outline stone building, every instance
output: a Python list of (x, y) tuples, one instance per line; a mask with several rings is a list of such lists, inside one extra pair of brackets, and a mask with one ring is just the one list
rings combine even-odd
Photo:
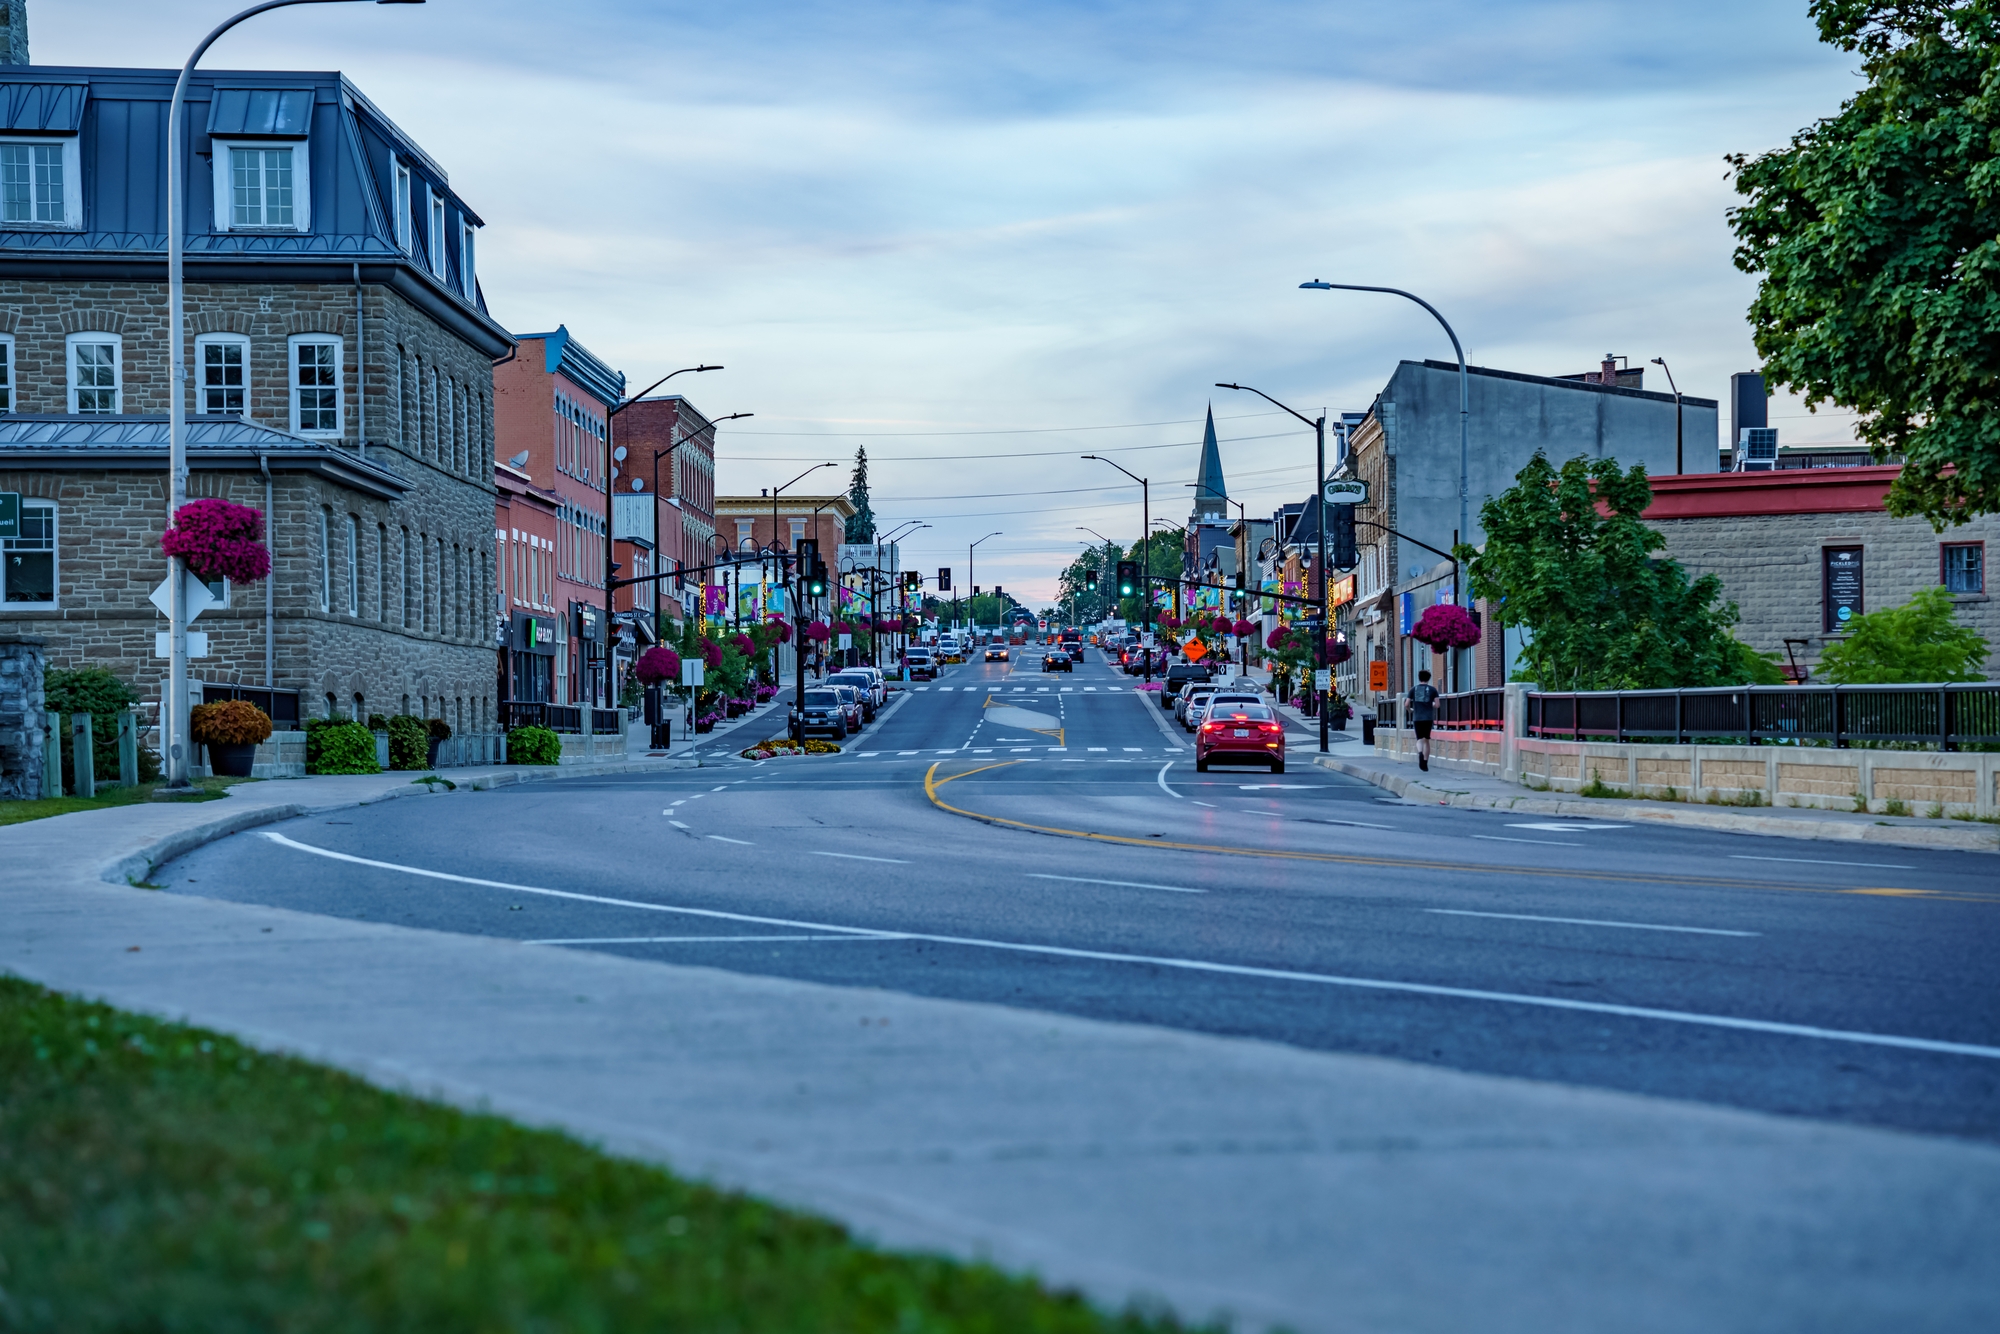
[(2000, 543), (2000, 516), (1985, 515), (1939, 534), (1922, 518), (1897, 518), (1886, 512), (1886, 495), (1900, 468), (1894, 465), (1675, 476), (1652, 479), (1653, 499), (1644, 520), (1667, 540), (1663, 554), (1676, 559), (1692, 577), (1715, 573), (1741, 615), (1736, 634), (1760, 652), (1779, 652), (1787, 669), (1809, 677), (1826, 646), (1840, 639), (1851, 617), (1902, 604), (1921, 589), (1942, 585), (1952, 593), (1959, 620), (1982, 634), (1994, 649), (1984, 668), (1989, 679), (2000, 678), (2000, 606), (1991, 597), (1985, 556)]
[[(187, 94), (185, 167), (189, 497), (217, 496), (266, 511), (274, 571), (263, 586), (213, 589), (222, 602), (197, 620), (210, 652), (190, 662), (190, 678), (211, 689), (260, 686), (277, 709), (305, 716), (407, 711), (442, 717), (461, 732), (491, 726), (496, 694), (492, 363), (512, 342), (486, 311), (474, 271), (478, 217), (450, 189), (446, 172), (339, 73), (207, 71), (193, 77)], [(23, 496), (21, 535), (6, 539), (0, 613), (8, 628), (46, 637), (50, 666), (106, 665), (156, 705), (166, 662), (153, 654), (165, 621), (147, 599), (167, 571), (157, 543), (167, 518), (168, 357), (164, 168), (173, 71), (5, 66), (0, 72), (0, 490)]]

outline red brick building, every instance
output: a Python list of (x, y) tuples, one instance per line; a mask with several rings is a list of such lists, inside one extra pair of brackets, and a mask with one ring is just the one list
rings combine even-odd
[(554, 699), (559, 614), (556, 569), (560, 498), (555, 492), (536, 486), (527, 471), (502, 462), (495, 464), (495, 555), (499, 658), (497, 698), (506, 701), (548, 702)]

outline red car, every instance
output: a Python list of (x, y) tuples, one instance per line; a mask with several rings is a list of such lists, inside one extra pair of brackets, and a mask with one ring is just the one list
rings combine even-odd
[(1285, 771), (1285, 744), (1283, 727), (1268, 705), (1246, 703), (1226, 705), (1226, 712), (1219, 715), (1212, 709), (1196, 735), (1196, 769), (1206, 773), (1212, 761), (1265, 763), (1275, 775)]

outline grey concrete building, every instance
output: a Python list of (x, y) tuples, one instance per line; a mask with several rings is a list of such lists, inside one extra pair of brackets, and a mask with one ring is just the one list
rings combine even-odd
[[(1463, 689), (1505, 680), (1517, 647), (1494, 635), (1450, 664), (1406, 636), (1424, 607), (1457, 597), (1448, 558), (1460, 520), (1460, 383), (1455, 362), (1402, 361), (1348, 441), (1345, 470), (1370, 484), (1370, 505), (1358, 509), (1355, 598), (1337, 622), (1355, 649), (1357, 686), (1364, 701), (1404, 692), (1422, 668)], [(1642, 463), (1653, 477), (1675, 473), (1677, 444), (1686, 463), (1713, 472), (1717, 455), (1718, 402), (1645, 390), (1638, 371), (1607, 368), (1578, 377), (1551, 377), (1469, 367), (1468, 542), (1484, 541), (1478, 515), (1484, 500), (1513, 486), (1516, 475), (1538, 450), (1558, 464), (1573, 457), (1614, 458), (1623, 468)], [(1368, 662), (1387, 662), (1386, 688), (1370, 689)]]
[[(266, 512), (274, 567), (265, 585), (217, 589), (225, 603), (199, 618), (211, 651), (190, 664), (192, 678), (216, 690), (256, 687), (304, 715), (417, 711), (472, 731), (491, 725), (496, 697), (492, 365), (513, 343), (486, 311), (474, 271), (478, 216), (451, 191), (446, 172), (339, 73), (205, 72), (191, 81), (185, 125), (190, 497), (219, 496)], [(45, 636), (50, 666), (106, 665), (154, 705), (165, 663), (153, 654), (164, 621), (146, 598), (167, 572), (157, 543), (167, 519), (168, 349), (163, 172), (172, 71), (0, 66), (0, 491), (23, 496), (22, 534), (7, 539), (0, 611), (7, 629)]]

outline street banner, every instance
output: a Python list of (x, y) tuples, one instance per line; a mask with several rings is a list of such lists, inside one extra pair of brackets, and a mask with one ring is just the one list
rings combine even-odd
[(757, 612), (758, 585), (740, 586), (737, 591), (737, 616), (755, 618)]
[(705, 616), (718, 617), (725, 613), (725, 588), (719, 584), (704, 584), (703, 589), (704, 600), (703, 609)]
[(767, 615), (783, 615), (785, 611), (786, 589), (781, 585), (769, 585), (766, 590), (764, 607)]

